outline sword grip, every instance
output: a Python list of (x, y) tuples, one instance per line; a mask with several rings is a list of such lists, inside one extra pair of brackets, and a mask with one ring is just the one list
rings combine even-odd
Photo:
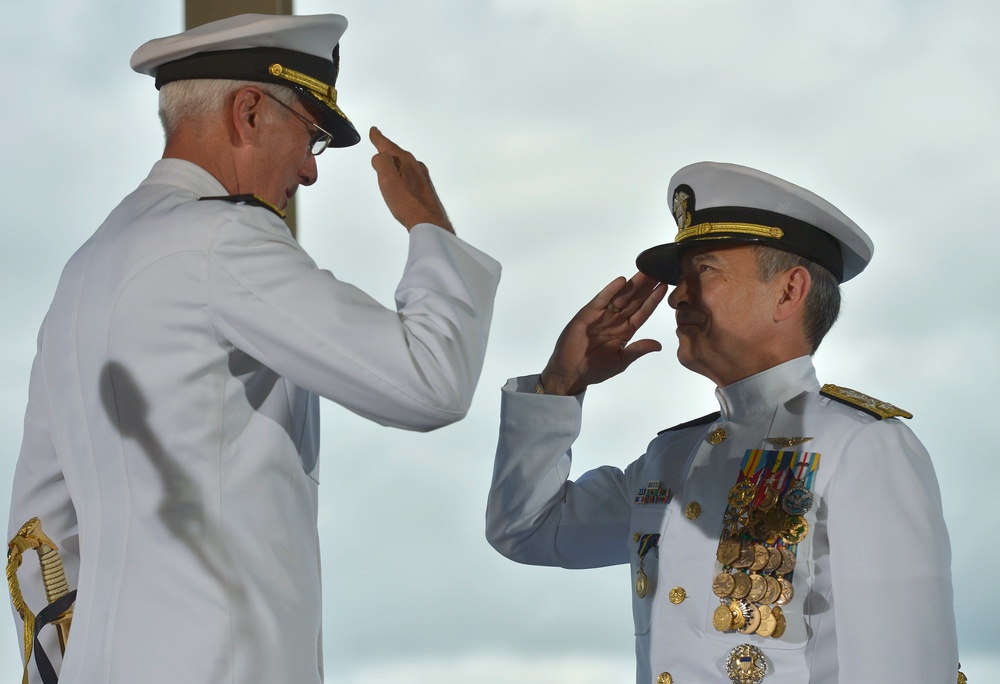
[[(15, 537), (9, 544), (7, 575), (12, 597), (15, 607), (25, 620), (25, 651), (26, 659), (30, 655), (29, 624), (33, 628), (34, 616), (25, 604), (21, 595), (16, 576), (17, 567), (21, 565), (21, 556), (25, 550), (34, 549), (38, 555), (43, 583), (47, 600), (50, 604), (70, 592), (63, 564), (56, 545), (42, 530), (39, 518), (33, 518), (24, 524)], [(51, 622), (56, 627), (61, 653), (65, 652), (73, 611), (71, 606)]]
[[(37, 551), (41, 570), (42, 578), (48, 602), (51, 603), (64, 596), (70, 591), (63, 564), (57, 549), (45, 541), (40, 541)], [(69, 633), (69, 629), (72, 618), (72, 608), (69, 608), (51, 623), (56, 627), (61, 652), (64, 654)]]

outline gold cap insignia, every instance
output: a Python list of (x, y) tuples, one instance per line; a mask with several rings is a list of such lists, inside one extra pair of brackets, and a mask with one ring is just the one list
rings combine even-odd
[(691, 215), (688, 209), (688, 202), (691, 197), (685, 190), (677, 189), (674, 194), (672, 208), (674, 217), (678, 227), (681, 230), (687, 229), (691, 223)]

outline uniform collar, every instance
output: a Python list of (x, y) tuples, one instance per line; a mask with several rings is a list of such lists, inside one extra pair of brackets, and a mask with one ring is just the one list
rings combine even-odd
[(143, 184), (166, 184), (180, 187), (190, 191), (196, 196), (209, 196), (229, 194), (223, 185), (209, 172), (195, 163), (174, 157), (157, 160)]
[(723, 420), (733, 420), (771, 409), (806, 391), (820, 389), (813, 364), (810, 356), (802, 356), (716, 390)]

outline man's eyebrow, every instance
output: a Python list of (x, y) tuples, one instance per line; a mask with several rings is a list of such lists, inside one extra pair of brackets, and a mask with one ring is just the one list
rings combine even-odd
[(708, 262), (718, 263), (720, 261), (714, 250), (709, 252), (704, 252), (693, 254), (688, 257), (691, 263), (694, 264)]

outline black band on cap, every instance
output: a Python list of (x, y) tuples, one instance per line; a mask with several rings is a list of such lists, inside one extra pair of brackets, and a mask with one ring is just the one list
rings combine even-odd
[[(226, 79), (273, 84), (291, 88), (310, 98), (320, 109), (323, 127), (333, 135), (331, 147), (347, 147), (358, 143), (361, 137), (351, 122), (336, 105), (336, 93), (334, 89), (339, 69), (339, 43), (333, 50), (331, 59), (326, 59), (296, 51), (280, 48), (254, 48), (200, 53), (161, 65), (156, 69), (155, 78), (156, 88), (175, 81), (201, 79)], [(315, 81), (320, 91), (330, 91), (316, 93), (312, 84), (301, 88), (299, 79), (289, 79), (286, 75), (293, 72), (306, 76), (308, 81)], [(276, 73), (271, 69), (272, 65), (281, 65)]]
[[(783, 234), (779, 239), (765, 238), (747, 239), (747, 241), (764, 244), (796, 254), (827, 268), (840, 281), (843, 276), (843, 257), (839, 241), (830, 234), (807, 222), (785, 215), (761, 209), (741, 207), (713, 207), (693, 212), (691, 227), (711, 223), (740, 223), (779, 228)], [(727, 235), (727, 240), (739, 240), (746, 237), (738, 234), (730, 235), (723, 233), (708, 233), (703, 236), (689, 238), (680, 242), (685, 245), (707, 241)]]
[(681, 255), (688, 249), (757, 244), (793, 253), (828, 269), (840, 283), (843, 279), (844, 266), (840, 243), (833, 236), (806, 222), (769, 211), (742, 207), (716, 207), (694, 212), (690, 225), (679, 234), (677, 241), (649, 248), (637, 256), (636, 263), (641, 272), (662, 282), (677, 285)]
[(158, 66), (155, 76), (155, 85), (158, 90), (164, 84), (179, 80), (198, 79), (224, 79), (243, 80), (288, 85), (287, 81), (270, 73), (269, 67), (276, 62), (314, 78), (330, 86), (335, 86), (340, 58), (335, 49), (330, 60), (292, 50), (277, 48), (249, 48), (247, 49), (200, 53)]

